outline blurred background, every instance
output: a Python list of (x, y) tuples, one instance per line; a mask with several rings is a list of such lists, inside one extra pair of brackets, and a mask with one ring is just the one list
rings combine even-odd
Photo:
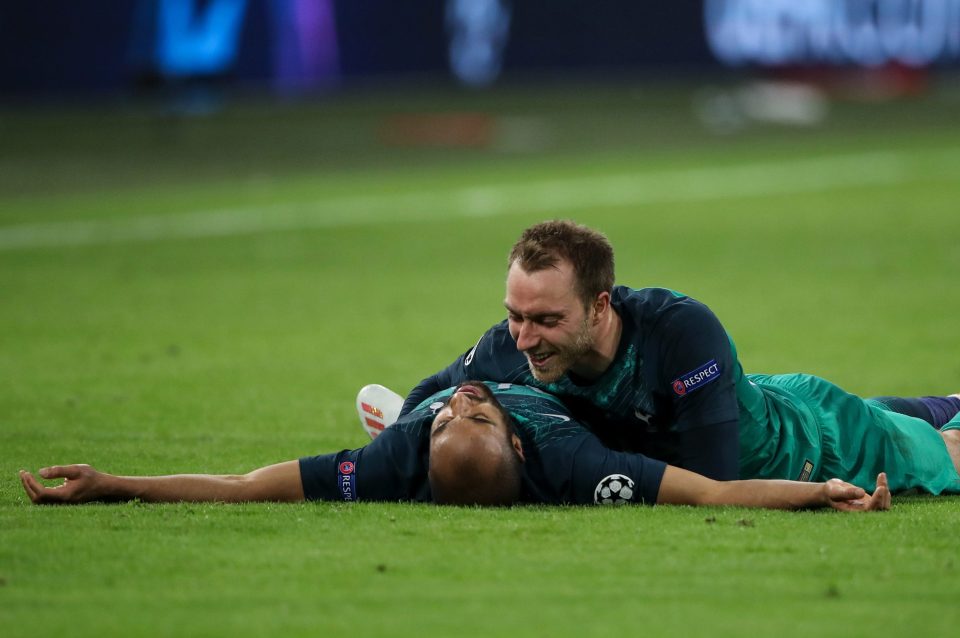
[(827, 82), (830, 68), (866, 68), (886, 70), (855, 80), (870, 86), (847, 87), (876, 95), (917, 91), (923, 82), (908, 70), (952, 67), (960, 58), (960, 7), (955, 0), (811, 0), (804, 2), (737, 0), (647, 4), (618, 0), (597, 3), (584, 0), (423, 0), (401, 3), (384, 0), (108, 0), (94, 4), (55, 0), (42, 4), (7, 2), (0, 10), (0, 87), (7, 96), (35, 97), (125, 94), (203, 85), (271, 92), (277, 95), (315, 94), (349, 87), (444, 82), (479, 88), (522, 79), (566, 79), (571, 74), (613, 77), (644, 72), (663, 79), (690, 72), (709, 74), (728, 68), (791, 71), (810, 81)]
[(811, 0), (805, 1), (713, 0), (650, 4), (623, 0), (416, 0), (106, 0), (92, 4), (55, 0), (43, 3), (7, 2), (0, 4), (0, 195), (92, 188), (104, 182), (266, 176), (275, 171), (500, 158), (510, 155), (625, 148), (649, 152), (747, 135), (819, 130), (834, 123), (865, 127), (883, 125), (883, 109), (871, 109), (877, 119), (864, 121), (861, 110), (844, 120), (843, 104), (878, 105), (948, 95), (917, 116), (933, 127), (954, 123), (955, 75), (960, 59), (960, 0)]
[[(953, 126), (958, 103), (955, 76), (960, 60), (960, 0), (810, 0), (806, 2), (714, 0), (651, 4), (620, 0), (416, 0), (102, 0), (93, 4), (54, 0), (42, 3), (4, 2), (0, 12), (0, 197), (227, 178), (255, 182), (296, 171), (507, 161), (510, 157), (620, 151), (648, 154), (739, 140), (796, 140), (816, 131), (836, 134), (891, 125)], [(24, 221), (6, 206), (0, 220)]]

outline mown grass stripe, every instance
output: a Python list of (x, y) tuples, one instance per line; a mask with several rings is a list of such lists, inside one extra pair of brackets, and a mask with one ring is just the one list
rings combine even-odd
[[(902, 184), (920, 175), (905, 152), (872, 152), (857, 154), (775, 162), (585, 177), (561, 180), (552, 179), (519, 184), (495, 184), (443, 190), (351, 196), (319, 201), (250, 208), (230, 208), (181, 214), (140, 216), (118, 219), (14, 225), (0, 229), (0, 251), (38, 248), (144, 242), (171, 239), (233, 236), (276, 231), (363, 225), (399, 219), (426, 220), (457, 216), (490, 216), (536, 212), (560, 214), (583, 208), (637, 206), (744, 197), (758, 197), (789, 193), (805, 193), (882, 184)], [(938, 163), (955, 161), (956, 152), (940, 152), (934, 160)]]

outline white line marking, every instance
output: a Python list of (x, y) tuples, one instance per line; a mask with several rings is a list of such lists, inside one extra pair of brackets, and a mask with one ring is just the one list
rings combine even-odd
[[(542, 212), (554, 215), (580, 209), (659, 204), (825, 191), (849, 187), (903, 183), (917, 176), (909, 155), (893, 152), (879, 152), (812, 159), (602, 176), (508, 184), (500, 184), (401, 194), (361, 195), (294, 204), (100, 220), (24, 224), (0, 228), (0, 251), (49, 247), (132, 243), (184, 238), (222, 237), (285, 230), (326, 228), (370, 224), (403, 218), (418, 221), (463, 216), (491, 216), (518, 213)], [(957, 151), (942, 153), (942, 161), (956, 167)]]

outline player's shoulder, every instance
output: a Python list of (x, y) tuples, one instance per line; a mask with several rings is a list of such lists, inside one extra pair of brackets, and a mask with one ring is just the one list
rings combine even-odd
[(429, 447), (430, 419), (425, 417), (423, 413), (416, 415), (411, 414), (400, 417), (395, 423), (385, 429), (372, 441), (360, 450), (355, 460), (359, 465), (361, 461), (365, 471), (374, 472), (388, 472), (397, 471), (397, 468), (406, 468), (404, 476), (412, 476), (419, 466), (417, 459), (427, 458)]
[(503, 351), (508, 353), (512, 353), (516, 351), (515, 343), (509, 331), (508, 321), (504, 319), (491, 327), (481, 336), (475, 347), (483, 346), (486, 350), (493, 351)]
[(644, 323), (650, 325), (661, 322), (665, 319), (708, 317), (715, 316), (707, 304), (681, 292), (667, 288), (629, 288), (625, 286), (615, 286), (611, 295), (611, 304), (621, 315), (634, 316)]
[(422, 437), (429, 433), (429, 425), (433, 415), (443, 404), (439, 392), (427, 399), (408, 413), (399, 417), (391, 426), (383, 430), (378, 439), (390, 431), (391, 437), (398, 436), (414, 439)]
[(716, 316), (706, 304), (686, 294), (668, 288), (648, 288), (634, 289), (623, 286), (616, 286), (612, 295), (612, 304), (625, 320), (630, 320), (650, 331), (659, 328), (681, 329), (690, 325), (695, 327), (705, 322), (712, 324), (717, 321)]

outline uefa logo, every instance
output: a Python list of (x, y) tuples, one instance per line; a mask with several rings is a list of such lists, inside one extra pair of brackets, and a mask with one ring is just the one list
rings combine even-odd
[(354, 463), (349, 461), (345, 461), (339, 464), (339, 472), (345, 475), (354, 473)]

